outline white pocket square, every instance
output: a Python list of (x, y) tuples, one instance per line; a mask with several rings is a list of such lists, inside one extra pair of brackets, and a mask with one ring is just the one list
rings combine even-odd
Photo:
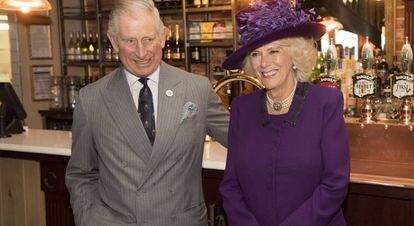
[(185, 119), (193, 117), (197, 114), (198, 108), (197, 104), (196, 104), (192, 102), (188, 102), (184, 104), (183, 109), (182, 116), (180, 122), (181, 124)]

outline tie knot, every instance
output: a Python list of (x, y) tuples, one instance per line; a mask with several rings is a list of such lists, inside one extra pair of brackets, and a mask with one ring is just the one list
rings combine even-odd
[(148, 78), (144, 77), (146, 78), (140, 78), (139, 81), (141, 83), (145, 86), (148, 86), (147, 82), (148, 80)]

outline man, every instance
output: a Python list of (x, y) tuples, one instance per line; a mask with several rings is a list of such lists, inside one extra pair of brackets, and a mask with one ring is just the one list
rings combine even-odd
[(122, 66), (98, 81), (81, 90), (74, 114), (72, 154), (66, 173), (66, 183), (69, 190), (76, 224), (84, 226), (166, 225), (193, 226), (207, 224), (205, 204), (203, 200), (201, 177), (201, 165), (206, 132), (226, 146), (227, 142), (228, 113), (222, 105), (217, 95), (212, 91), (209, 81), (205, 77), (194, 75), (168, 65), (161, 61), (163, 47), (168, 29), (164, 27), (157, 10), (151, 0), (126, 0), (118, 2), (110, 15), (108, 36), (115, 49), (119, 52)]

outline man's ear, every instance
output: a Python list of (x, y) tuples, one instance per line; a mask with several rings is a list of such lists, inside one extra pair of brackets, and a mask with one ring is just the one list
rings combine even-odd
[(169, 31), (169, 30), (168, 28), (164, 26), (163, 29), (163, 34), (161, 36), (161, 42), (162, 48), (164, 48), (166, 40), (167, 35)]
[(109, 39), (113, 47), (116, 52), (119, 52), (119, 47), (118, 43), (116, 39), (116, 37), (112, 37), (110, 33), (108, 32), (107, 31), (107, 36)]

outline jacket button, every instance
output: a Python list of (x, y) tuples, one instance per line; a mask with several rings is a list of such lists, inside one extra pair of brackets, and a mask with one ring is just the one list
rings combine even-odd
[(126, 161), (122, 161), (121, 164), (123, 168), (126, 168), (128, 164), (127, 163)]

